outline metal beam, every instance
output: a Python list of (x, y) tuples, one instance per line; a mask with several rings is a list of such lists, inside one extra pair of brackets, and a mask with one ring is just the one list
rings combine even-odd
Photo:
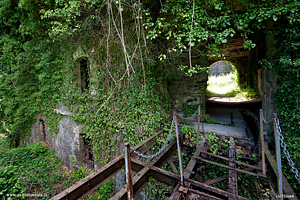
[[(276, 177), (277, 173), (277, 168), (275, 159), (273, 157), (268, 149), (268, 146), (266, 142), (265, 141), (265, 146), (264, 144), (265, 150), (266, 160), (268, 164), (267, 166), (271, 175), (271, 177)], [(287, 198), (293, 200), (298, 200), (298, 199), (292, 188), (289, 184), (285, 176), (283, 174), (283, 189), (284, 193), (288, 195), (293, 196), (293, 198)]]
[[(200, 153), (199, 151), (196, 151), (193, 156), (188, 165), (186, 168), (185, 172), (184, 173), (184, 177), (189, 178), (190, 178), (190, 177), (197, 161), (194, 157), (198, 157)], [(199, 150), (201, 150), (201, 149), (204, 145), (206, 141), (206, 139), (208, 136), (208, 134), (205, 134), (202, 139), (198, 147)]]
[[(137, 171), (139, 171), (134, 177), (132, 183), (133, 181), (133, 191), (134, 197), (136, 197), (144, 187), (147, 184), (149, 176), (149, 171), (151, 168), (156, 166), (161, 167), (164, 163), (168, 161), (168, 160), (172, 155), (176, 149), (176, 140), (175, 140), (170, 144), (168, 145), (162, 153), (155, 158), (148, 164), (145, 163), (134, 159), (131, 159), (131, 164), (133, 169)], [(126, 199), (126, 187), (123, 187), (121, 190), (112, 197), (111, 196), (111, 200), (120, 199)], [(182, 133), (180, 136), (181, 140), (183, 136), (183, 134)]]
[(83, 195), (87, 193), (91, 190), (95, 188), (95, 186), (99, 186), (114, 175), (121, 169), (124, 164), (124, 155), (121, 155), (100, 169), (93, 173), (89, 175), (75, 184), (65, 190), (52, 198), (51, 197), (52, 200), (65, 199), (78, 199)]
[[(191, 179), (185, 178), (185, 182), (190, 184), (190, 185), (192, 188), (213, 196), (222, 199), (228, 199), (229, 195), (229, 193), (225, 191), (221, 190), (211, 186), (206, 185), (202, 183), (195, 181)], [(159, 181), (170, 185), (177, 181), (180, 181), (180, 175), (161, 169), (157, 167), (153, 166), (154, 167), (151, 167), (149, 171), (151, 176), (152, 176)], [(238, 196), (237, 195), (237, 199), (245, 199), (243, 200), (247, 199), (239, 196)], [(174, 191), (169, 199), (172, 200), (170, 199), (178, 200), (173, 198), (172, 199)], [(176, 188), (178, 186), (177, 184)]]
[[(136, 174), (132, 180), (133, 184), (133, 196), (136, 197), (138, 193), (136, 192), (139, 191), (144, 187), (147, 182), (149, 177), (149, 173), (148, 172), (150, 168), (151, 167), (147, 166), (146, 167), (142, 169), (139, 173)], [(127, 198), (127, 189), (125, 185), (122, 189), (117, 192), (114, 196), (109, 199), (111, 200), (126, 200)]]
[(258, 174), (254, 173), (244, 170), (236, 168), (235, 168), (225, 165), (215, 162), (204, 159), (203, 159), (200, 157), (195, 157), (195, 158), (207, 163), (213, 164), (218, 166), (226, 168), (237, 171), (237, 172), (241, 172), (247, 174), (255, 176), (257, 176), (265, 178), (267, 177), (262, 174)]
[[(235, 163), (241, 165), (251, 168), (259, 170), (262, 170), (262, 167), (256, 166), (255, 166), (248, 164), (238, 161), (235, 161)], [(211, 153), (209, 153), (205, 151), (201, 151), (201, 153), (205, 154), (218, 158), (228, 161), (230, 161), (230, 159), (225, 157), (221, 156)]]
[[(221, 176), (217, 178), (204, 182), (203, 183), (203, 184), (210, 185), (214, 184), (215, 183), (223, 181), (228, 179), (228, 175), (223, 175), (225, 176)], [(242, 169), (249, 172), (250, 172), (255, 169), (251, 168), (245, 168), (247, 169)], [(239, 172), (238, 170), (237, 175), (244, 174), (243, 172)]]
[(237, 178), (237, 174), (235, 168), (236, 168), (235, 159), (235, 145), (233, 137), (230, 137), (229, 157), (229, 174), (228, 172), (229, 180), (229, 187), (228, 191), (230, 192), (229, 200), (235, 200), (237, 195), (238, 195)]
[(206, 193), (191, 189), (192, 188), (187, 189), (192, 193), (200, 195), (202, 198), (203, 196), (209, 198), (210, 199), (217, 200), (221, 200), (221, 198), (215, 197), (211, 195), (207, 194)]
[[(67, 199), (81, 199), (85, 197), (90, 193), (95, 190), (114, 175), (121, 170), (122, 166), (125, 164), (124, 158), (124, 154), (123, 154), (118, 157), (101, 168), (95, 172), (89, 175), (75, 184), (71, 186), (62, 192), (51, 198), (52, 200)], [(165, 131), (163, 130), (162, 130), (143, 141), (133, 148), (142, 153), (146, 152), (156, 141), (156, 137), (157, 137)], [(132, 159), (137, 157), (137, 155), (133, 153), (131, 153), (131, 154)]]
[[(138, 152), (143, 153), (145, 152), (152, 146), (156, 143), (156, 138), (160, 136), (164, 131), (165, 130), (160, 130), (159, 132), (151, 136), (134, 147)], [(133, 153), (131, 153), (131, 157), (133, 158), (137, 158), (138, 156), (137, 154)]]
[[(195, 158), (195, 156), (199, 156), (199, 151), (196, 150), (196, 151), (193, 156), (185, 170), (184, 175), (185, 176), (183, 177), (190, 178), (191, 175), (197, 161)], [(170, 198), (171, 199), (175, 199), (179, 198), (180, 194), (179, 190), (180, 184), (177, 184), (177, 185), (174, 190)], [(208, 135), (209, 134), (205, 134), (200, 143), (198, 149), (201, 149), (204, 145), (206, 141), (206, 139)], [(197, 143), (196, 145), (198, 145)]]
[(132, 169), (131, 164), (130, 147), (130, 143), (126, 143), (124, 144), (125, 154), (125, 165), (126, 181), (127, 197), (127, 199), (133, 200), (133, 195), (132, 178)]
[(172, 169), (175, 174), (179, 174), (175, 165), (171, 159), (169, 159), (169, 162)]

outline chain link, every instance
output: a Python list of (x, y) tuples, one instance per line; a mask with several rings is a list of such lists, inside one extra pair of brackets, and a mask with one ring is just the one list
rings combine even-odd
[(260, 111), (261, 113), (262, 118), (264, 122), (264, 123), (268, 124), (272, 122), (273, 121), (273, 117), (270, 121), (266, 121), (266, 119), (264, 118), (262, 110)]
[(199, 105), (197, 110), (196, 111), (191, 117), (185, 118), (181, 116), (180, 116), (177, 114), (178, 117), (185, 120), (188, 120), (194, 117), (195, 117), (195, 116), (198, 112), (199, 111), (200, 113), (200, 105)]
[(134, 148), (130, 148), (131, 150), (139, 156), (147, 159), (152, 159), (156, 157), (162, 153), (166, 147), (170, 139), (170, 137), (172, 133), (173, 128), (175, 121), (175, 115), (173, 115), (173, 118), (170, 130), (169, 131), (169, 135), (168, 133), (167, 139), (164, 144), (162, 148), (157, 153), (150, 155), (146, 155), (139, 152), (135, 149)]
[[(180, 116), (177, 114), (178, 117), (185, 120), (188, 120), (194, 117), (195, 117), (195, 116), (198, 112), (202, 112), (201, 111), (200, 105), (199, 105), (197, 110), (195, 112), (191, 117), (185, 118), (181, 116)], [(201, 128), (202, 126), (202, 133), (204, 133), (204, 126), (203, 119), (203, 115), (201, 115), (200, 126)]]
[(300, 177), (298, 173), (298, 169), (293, 165), (295, 165), (291, 158), (290, 159), (290, 155), (286, 148), (286, 145), (283, 140), (284, 140), (284, 138), (281, 132), (281, 129), (279, 123), (279, 119), (276, 117), (274, 121), (275, 121), (275, 126), (277, 130), (276, 130), (279, 136), (280, 142), (281, 142), (281, 146), (283, 149), (284, 154), (285, 154), (289, 164), (291, 167), (291, 171), (295, 174), (295, 178), (299, 181), (300, 184)]

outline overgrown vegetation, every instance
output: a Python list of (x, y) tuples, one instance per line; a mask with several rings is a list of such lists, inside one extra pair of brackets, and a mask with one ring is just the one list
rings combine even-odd
[[(39, 199), (48, 199), (66, 188), (70, 185), (77, 181), (77, 177), (73, 176), (69, 171), (63, 170), (62, 166), (63, 166), (62, 162), (55, 156), (54, 152), (50, 151), (40, 143), (36, 143), (27, 146), (9, 150), (1, 151), (0, 158), (0, 195), (1, 199), (28, 199), (33, 197), (26, 196), (26, 194), (39, 195)], [(17, 195), (19, 196), (12, 196)]]
[[(158, 128), (162, 128), (172, 106), (167, 94), (162, 88), (167, 76), (173, 73), (180, 75), (186, 74), (190, 75), (208, 67), (192, 64), (192, 59), (212, 55), (221, 59), (222, 55), (218, 50), (218, 46), (227, 44), (227, 39), (240, 32), (246, 49), (250, 49), (256, 46), (248, 37), (257, 29), (264, 29), (266, 36), (271, 35), (275, 37), (278, 47), (277, 51), (261, 62), (262, 66), (275, 70), (279, 76), (278, 82), (279, 88), (274, 97), (288, 150), (299, 166), (299, 131), (300, 124), (299, 95), (299, 30), (300, 24), (299, 7), (300, 3), (296, 0), (252, 1), (217, 1), (213, 0), (194, 1), (178, 0), (156, 1), (136, 1), (64, 0), (46, 1), (24, 0), (20, 1), (2, 0), (0, 4), (0, 80), (0, 111), (2, 126), (1, 133), (7, 136), (10, 145), (15, 147), (21, 144), (23, 139), (27, 139), (38, 112), (43, 114), (50, 134), (55, 134), (60, 117), (54, 111), (58, 103), (64, 103), (74, 115), (72, 119), (85, 124), (83, 132), (91, 139), (95, 158), (104, 164), (119, 153), (114, 147), (118, 141), (130, 141), (133, 145), (154, 133)], [(88, 57), (90, 64), (90, 87), (83, 90), (77, 82), (75, 66), (84, 57)], [(267, 20), (272, 20), (275, 24), (272, 29), (267, 29), (265, 25)], [(233, 10), (239, 6), (246, 8), (238, 13)], [(77, 52), (83, 52), (77, 57), (73, 54)], [(292, 176), (289, 182), (296, 183)], [(300, 188), (295, 183), (293, 188)]]
[(259, 96), (255, 90), (251, 88), (242, 88), (238, 85), (237, 81), (237, 77), (235, 73), (231, 72), (232, 73), (215, 76), (209, 76), (208, 84), (207, 88), (206, 93), (208, 97), (215, 96), (234, 97), (232, 98), (244, 99), (255, 98), (259, 97)]

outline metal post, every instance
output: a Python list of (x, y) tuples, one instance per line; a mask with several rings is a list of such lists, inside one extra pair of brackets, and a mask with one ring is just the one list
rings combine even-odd
[(274, 130), (275, 144), (276, 152), (277, 170), (277, 174), (278, 192), (281, 200), (282, 199), (283, 199), (282, 179), (282, 172), (281, 159), (280, 142), (279, 136), (277, 130), (277, 126), (276, 121), (277, 117), (277, 113), (273, 113), (273, 118)]
[(181, 181), (181, 185), (184, 185), (183, 168), (182, 161), (181, 152), (180, 143), (179, 134), (178, 125), (178, 121), (176, 113), (176, 111), (174, 112), (175, 118), (175, 123), (176, 131), (177, 141), (178, 153), (179, 161), (180, 169)]
[(126, 177), (126, 181), (127, 195), (127, 199), (129, 200), (133, 200), (133, 194), (132, 177), (131, 162), (130, 149), (130, 145), (129, 143), (125, 143), (124, 145), (125, 155), (125, 161)]
[(264, 145), (264, 141), (263, 126), (262, 111), (262, 109), (260, 109), (260, 129), (261, 143), (262, 163), (262, 167), (263, 175), (266, 175), (265, 164), (265, 160)]
[(200, 119), (201, 107), (199, 104), (198, 111), (198, 125), (197, 129), (196, 142), (196, 152), (199, 153), (199, 142), (200, 128)]

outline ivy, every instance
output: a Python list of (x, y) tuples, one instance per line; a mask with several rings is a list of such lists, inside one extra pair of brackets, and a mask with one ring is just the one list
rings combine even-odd
[[(12, 146), (17, 146), (29, 137), (30, 131), (39, 113), (43, 114), (47, 128), (47, 134), (57, 134), (57, 123), (62, 117), (53, 111), (60, 104), (64, 105), (75, 115), (71, 118), (85, 125), (81, 131), (89, 138), (95, 155), (104, 164), (120, 153), (117, 143), (129, 141), (133, 146), (162, 128), (167, 129), (165, 122), (168, 118), (172, 105), (167, 95), (162, 88), (166, 77), (174, 76), (185, 73), (191, 76), (199, 71), (204, 70), (206, 66), (186, 64), (187, 58), (214, 56), (221, 60), (222, 54), (219, 49), (226, 46), (230, 37), (240, 34), (244, 42), (244, 48), (251, 50), (257, 46), (249, 37), (256, 29), (263, 29), (266, 35), (273, 35), (278, 46), (277, 52), (261, 61), (262, 66), (275, 70), (279, 77), (277, 81), (279, 88), (274, 96), (280, 121), (291, 156), (299, 163), (299, 109), (299, 30), (299, 1), (294, 0), (254, 1), (227, 1), (205, 0), (201, 1), (169, 0), (162, 2), (146, 2), (85, 0), (60, 0), (50, 1), (22, 0), (18, 1), (4, 0), (0, 2), (0, 111), (2, 126), (1, 133), (6, 135)], [(75, 67), (79, 58), (73, 57), (79, 47), (91, 63), (90, 74), (90, 89), (83, 92), (76, 86), (77, 82)], [(265, 23), (269, 20), (274, 22), (274, 28), (268, 30)]]

